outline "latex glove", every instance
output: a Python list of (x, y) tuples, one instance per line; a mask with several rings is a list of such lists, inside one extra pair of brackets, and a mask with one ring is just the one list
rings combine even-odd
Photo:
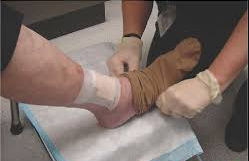
[(198, 113), (199, 113), (207, 106), (211, 103), (219, 104), (221, 101), (220, 87), (217, 80), (214, 76), (210, 71), (206, 70), (206, 71), (199, 73), (195, 78), (182, 81), (172, 86), (162, 93), (157, 99), (156, 104), (158, 106), (162, 113), (172, 116), (176, 118), (183, 117), (190, 118), (194, 117)]
[(123, 73), (124, 71), (124, 65), (127, 64), (128, 66), (128, 71), (138, 70), (139, 69), (139, 65), (142, 53), (142, 42), (139, 38), (133, 37), (123, 37), (121, 42), (118, 46), (116, 53), (111, 57), (108, 59), (107, 64), (108, 67), (110, 72), (111, 72), (111, 75), (115, 75), (117, 76)]

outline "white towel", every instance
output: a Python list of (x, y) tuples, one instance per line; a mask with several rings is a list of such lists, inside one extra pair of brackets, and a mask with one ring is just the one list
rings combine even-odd
[[(177, 119), (169, 118), (163, 115), (156, 109), (138, 117), (133, 118), (121, 127), (113, 129), (106, 129), (98, 126), (97, 121), (91, 113), (83, 109), (65, 108), (54, 108), (43, 106), (21, 104), (22, 108), (38, 132), (54, 159), (58, 161), (151, 161), (181, 161), (186, 160), (203, 152), (194, 133), (188, 123), (186, 119)], [(102, 43), (81, 50), (72, 52), (67, 54), (71, 58), (83, 66), (108, 75), (108, 69), (106, 65), (106, 59), (114, 53), (114, 45), (110, 43)]]

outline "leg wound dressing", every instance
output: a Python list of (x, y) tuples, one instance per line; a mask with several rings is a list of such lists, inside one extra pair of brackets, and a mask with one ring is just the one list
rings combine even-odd
[(132, 91), (133, 97), (133, 101), (137, 115), (143, 113), (149, 110), (149, 109), (155, 102), (158, 96), (169, 87), (176, 83), (177, 83), (183, 79), (185, 75), (189, 72), (195, 67), (199, 60), (201, 52), (201, 44), (197, 39), (193, 38), (187, 38), (180, 42), (175, 48), (175, 49), (159, 57), (148, 67), (141, 71), (130, 71), (121, 75), (126, 77), (130, 80)]
[(118, 79), (114, 77), (110, 77), (105, 75), (100, 74), (92, 70), (87, 69), (83, 69), (84, 71), (84, 80), (82, 84), (82, 86), (78, 95), (74, 102), (76, 104), (83, 104), (90, 103), (106, 107), (110, 110), (111, 110), (116, 107), (120, 97), (121, 88), (120, 83)]

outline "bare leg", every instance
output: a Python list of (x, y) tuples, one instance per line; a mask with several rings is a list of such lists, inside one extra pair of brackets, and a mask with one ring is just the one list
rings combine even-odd
[(7, 67), (1, 74), (1, 96), (20, 102), (24, 102), (34, 104), (42, 104), (58, 106), (65, 106), (70, 104), (74, 99), (78, 93), (80, 89), (83, 78), (83, 72), (80, 66), (72, 61), (70, 59), (63, 55), (63, 53), (45, 39), (36, 33), (29, 29), (24, 26), (22, 26), (21, 30), (15, 50), (12, 58)]
[[(6, 69), (1, 74), (1, 96), (8, 98), (17, 102), (23, 102), (32, 104), (56, 106), (66, 106), (70, 107), (74, 106), (73, 102), (77, 96), (81, 88), (84, 77), (83, 71), (80, 65), (74, 62), (63, 54), (63, 53), (41, 36), (24, 26), (22, 26), (14, 54)], [(80, 108), (85, 108), (93, 113), (99, 121), (100, 125), (107, 127), (114, 127), (118, 126), (134, 115), (133, 108), (131, 104), (131, 99), (132, 97), (130, 88), (128, 88), (129, 84), (128, 79), (124, 78), (120, 78), (121, 88), (122, 88), (120, 100), (116, 108), (112, 111), (110, 111), (106, 108), (91, 104), (79, 107)]]
[(136, 114), (132, 99), (133, 99), (131, 88), (131, 85), (128, 79), (124, 77), (120, 77), (119, 80), (120, 80), (121, 88), (121, 92), (120, 99), (115, 109), (111, 111), (106, 108), (104, 108), (94, 104), (86, 104), (81, 106), (77, 105), (72, 105), (75, 107), (83, 108), (88, 110), (92, 112), (95, 116), (102, 127), (110, 128), (114, 128), (119, 126), (121, 125), (131, 118)]

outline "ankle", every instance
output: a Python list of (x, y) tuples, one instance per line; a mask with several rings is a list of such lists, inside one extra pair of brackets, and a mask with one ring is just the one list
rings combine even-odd
[(119, 77), (120, 84), (121, 86), (121, 90), (120, 99), (116, 107), (116, 108), (121, 106), (125, 106), (129, 108), (124, 108), (130, 111), (131, 112), (135, 112), (135, 108), (133, 102), (133, 98), (132, 94), (131, 85), (129, 79), (125, 77)]

